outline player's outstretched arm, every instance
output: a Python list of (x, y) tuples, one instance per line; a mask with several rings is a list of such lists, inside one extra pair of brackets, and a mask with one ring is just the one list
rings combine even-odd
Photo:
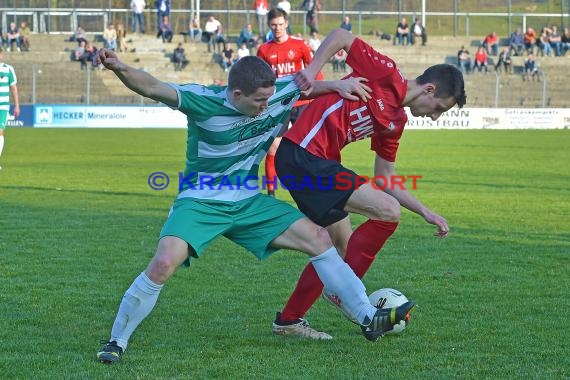
[(128, 88), (141, 95), (174, 107), (178, 107), (178, 95), (175, 89), (166, 83), (159, 80), (147, 73), (129, 66), (121, 62), (114, 51), (106, 49), (101, 49), (97, 52), (96, 63), (98, 64), (102, 63), (106, 68), (114, 72), (117, 76)]
[[(401, 206), (423, 217), (426, 222), (435, 225), (439, 230), (433, 234), (436, 236), (443, 238), (447, 236), (449, 232), (449, 227), (445, 218), (435, 213), (422, 204), (418, 199), (414, 197), (408, 189), (412, 185), (407, 185), (402, 188), (395, 183), (396, 181), (400, 182), (396, 174), (393, 162), (390, 162), (376, 155), (375, 164), (375, 175), (388, 181), (395, 181), (391, 184), (388, 184), (384, 190), (387, 193), (397, 199)], [(387, 185), (379, 182), (377, 185), (380, 186)]]
[(299, 87), (303, 90), (308, 90), (313, 85), (314, 79), (318, 73), (324, 66), (338, 51), (343, 49), (348, 52), (356, 37), (348, 31), (338, 28), (329, 33), (317, 50), (311, 62), (306, 69), (299, 72), (296, 77), (296, 81)]
[(315, 81), (309, 92), (302, 92), (302, 99), (312, 99), (321, 95), (332, 92), (337, 92), (342, 97), (349, 100), (355, 100), (353, 101), (361, 100), (365, 102), (371, 98), (370, 92), (372, 91), (370, 87), (366, 85), (367, 79), (362, 77), (350, 77), (346, 79), (330, 81)]

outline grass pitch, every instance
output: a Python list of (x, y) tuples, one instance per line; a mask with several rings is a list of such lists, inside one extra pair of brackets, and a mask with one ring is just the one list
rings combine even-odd
[[(417, 302), (409, 328), (401, 335), (370, 343), (334, 309), (319, 300), (307, 316), (314, 327), (331, 333), (336, 339), (326, 342), (286, 339), (270, 334), (274, 313), (282, 307), (307, 260), (302, 254), (282, 250), (264, 263), (223, 238), (215, 243), (201, 260), (194, 260), (190, 269), (179, 269), (163, 290), (155, 310), (135, 333), (122, 362), (109, 368), (94, 361), (99, 339), (107, 339), (122, 294), (154, 254), (156, 238), (176, 193), (177, 173), (184, 168), (185, 130), (8, 129), (0, 176), (0, 339), (2, 343), (1, 378), (131, 378), (154, 379), (186, 378), (291, 379), (374, 379), (564, 379), (570, 377), (570, 334), (568, 314), (570, 307), (570, 172), (569, 131), (406, 131), (402, 141), (397, 168), (401, 175), (423, 175), (414, 194), (433, 210), (445, 216), (451, 225), (450, 237), (442, 241), (430, 235), (435, 230), (416, 215), (404, 211), (400, 227), (386, 245), (364, 280), (369, 292), (382, 287), (395, 287)], [(363, 174), (371, 174), (372, 155), (367, 142), (350, 145), (345, 154), (345, 164)], [(164, 191), (151, 190), (147, 182), (150, 173), (161, 171), (171, 176), (171, 185)], [(281, 190), (277, 197), (290, 201), (288, 194)], [(364, 220), (354, 217), (355, 226)]]

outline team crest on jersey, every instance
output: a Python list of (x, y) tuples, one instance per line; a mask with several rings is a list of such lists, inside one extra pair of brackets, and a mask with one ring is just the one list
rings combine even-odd
[(294, 50), (289, 50), (288, 54), (288, 58), (291, 60), (293, 60), (295, 58), (295, 54)]
[(393, 131), (395, 129), (395, 125), (394, 122), (390, 121), (390, 123), (388, 125), (388, 129), (389, 131)]

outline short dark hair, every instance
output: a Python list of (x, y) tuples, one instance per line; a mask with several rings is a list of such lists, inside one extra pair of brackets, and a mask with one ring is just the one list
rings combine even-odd
[(432, 83), (436, 86), (436, 90), (433, 96), (440, 98), (454, 97), (459, 108), (462, 108), (466, 103), (466, 96), (464, 86), (464, 80), (463, 75), (457, 67), (449, 64), (439, 64), (430, 67), (424, 71), (424, 73), (416, 78), (416, 83), (421, 84)]
[(228, 89), (233, 90), (240, 89), (245, 96), (249, 96), (259, 88), (265, 88), (274, 86), (276, 81), (276, 74), (266, 62), (255, 56), (247, 56), (240, 59), (235, 63), (231, 67), (228, 78)]
[(287, 22), (288, 18), (288, 16), (287, 12), (286, 12), (280, 8), (273, 8), (268, 12), (267, 17), (268, 24), (271, 20), (272, 20), (279, 17), (284, 17), (284, 18)]

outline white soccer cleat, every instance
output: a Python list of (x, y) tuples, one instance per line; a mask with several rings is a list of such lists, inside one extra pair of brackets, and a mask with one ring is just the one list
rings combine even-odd
[(287, 336), (305, 338), (313, 339), (318, 340), (330, 340), (334, 338), (332, 336), (324, 332), (318, 331), (310, 327), (309, 322), (304, 319), (299, 319), (293, 322), (288, 322), (285, 324), (279, 321), (279, 317), (280, 313), (277, 313), (277, 316), (272, 328), (273, 334), (283, 336)]

